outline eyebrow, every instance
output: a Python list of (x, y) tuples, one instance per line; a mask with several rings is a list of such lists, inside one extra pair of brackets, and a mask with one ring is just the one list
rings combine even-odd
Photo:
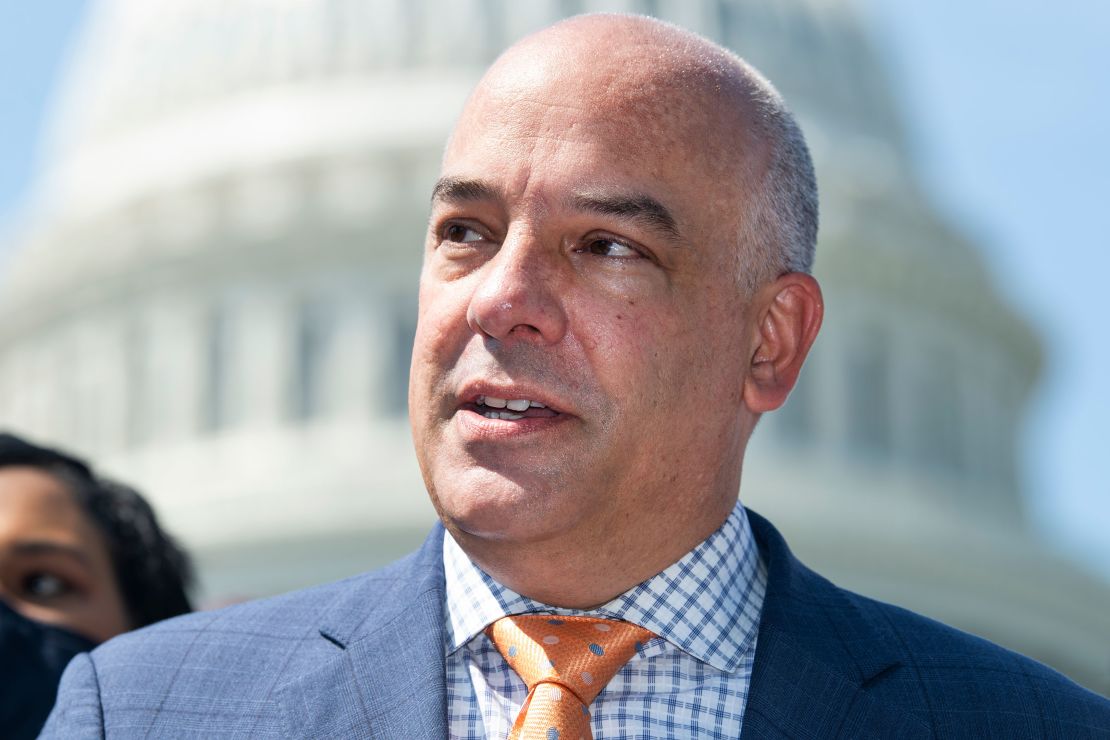
[(62, 555), (70, 557), (88, 566), (89, 560), (86, 554), (76, 547), (43, 540), (28, 540), (15, 543), (11, 548), (15, 553), (23, 555)]
[(499, 192), (493, 185), (481, 180), (445, 176), (437, 180), (432, 192), (431, 201), (451, 201), (455, 202), (493, 200), (498, 198)]
[(570, 202), (574, 208), (602, 215), (614, 216), (641, 224), (671, 239), (679, 239), (681, 236), (676, 219), (666, 207), (657, 200), (645, 194), (636, 194), (580, 193), (571, 197)]
[[(681, 234), (676, 219), (664, 205), (654, 198), (643, 193), (621, 194), (602, 192), (581, 192), (571, 195), (568, 202), (572, 208), (600, 215), (612, 216), (639, 223), (669, 239), (681, 239)], [(500, 199), (500, 191), (494, 185), (482, 180), (444, 176), (437, 181), (432, 192), (431, 201), (466, 202), (496, 200)]]

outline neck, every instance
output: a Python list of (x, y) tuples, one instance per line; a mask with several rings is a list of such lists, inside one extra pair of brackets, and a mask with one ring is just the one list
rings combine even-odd
[(599, 527), (597, 531), (525, 543), (481, 538), (447, 525), (459, 545), (475, 564), (501, 584), (525, 597), (551, 606), (583, 610), (599, 607), (654, 576), (682, 558), (719, 528), (727, 518), (736, 502), (734, 494), (690, 511), (668, 511), (665, 516), (652, 518), (649, 526), (636, 528), (634, 534), (629, 534), (629, 527)]

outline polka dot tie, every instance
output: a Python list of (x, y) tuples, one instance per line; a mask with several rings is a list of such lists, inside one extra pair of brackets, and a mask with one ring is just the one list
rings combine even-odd
[(553, 617), (548, 614), (503, 617), (488, 627), (486, 633), (508, 663), (526, 683), (529, 693), (510, 733), (509, 740), (592, 740), (588, 707), (604, 687), (637, 651), (637, 646), (655, 635), (649, 631), (628, 622), (588, 617)]

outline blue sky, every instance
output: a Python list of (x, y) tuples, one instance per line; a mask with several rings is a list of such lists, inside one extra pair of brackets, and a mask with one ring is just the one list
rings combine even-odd
[(939, 208), (983, 246), (1001, 293), (1037, 328), (1045, 345), (1046, 372), (1028, 415), (1021, 452), (1034, 525), (1058, 547), (1079, 556), (1110, 578), (1110, 483), (1105, 472), (1110, 446), (1106, 425), (1110, 410), (1110, 329), (1105, 299), (1110, 277), (1110, 243), (1106, 221), (1110, 180), (1110, 4), (1085, 0), (929, 0), (866, 0), (876, 41), (887, 60), (916, 146), (920, 175)]
[[(1110, 4), (1083, 0), (929, 0), (856, 0), (867, 15), (912, 135), (922, 179), (938, 207), (984, 247), (1002, 294), (1038, 328), (1046, 347), (1046, 373), (1029, 414), (1020, 454), (1035, 526), (1052, 542), (1110, 576), (1110, 486), (1104, 473), (1110, 447), (1104, 426), (1110, 411), (1110, 331), (1107, 327), (1106, 279), (1110, 272), (1110, 244), (1105, 225), (1110, 180)], [(87, 4), (81, 0), (0, 0), (0, 236), (10, 224), (34, 170), (34, 153), (49, 94)]]
[(46, 112), (44, 108), (57, 76), (64, 63), (64, 55), (82, 19), (87, 3), (83, 0), (47, 0), (43, 2), (25, 2), (21, 0), (0, 0), (0, 235), (10, 223), (33, 173), (39, 129)]

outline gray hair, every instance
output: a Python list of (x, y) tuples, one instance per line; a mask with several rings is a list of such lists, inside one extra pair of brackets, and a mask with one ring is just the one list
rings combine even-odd
[(811, 273), (814, 259), (818, 227), (818, 195), (813, 163), (802, 132), (795, 118), (774, 86), (747, 62), (730, 53), (740, 65), (750, 85), (754, 118), (760, 136), (769, 147), (768, 164), (748, 206), (748, 226), (741, 238), (750, 256), (749, 266), (753, 269), (745, 271), (748, 291), (753, 291), (762, 284), (788, 272)]

